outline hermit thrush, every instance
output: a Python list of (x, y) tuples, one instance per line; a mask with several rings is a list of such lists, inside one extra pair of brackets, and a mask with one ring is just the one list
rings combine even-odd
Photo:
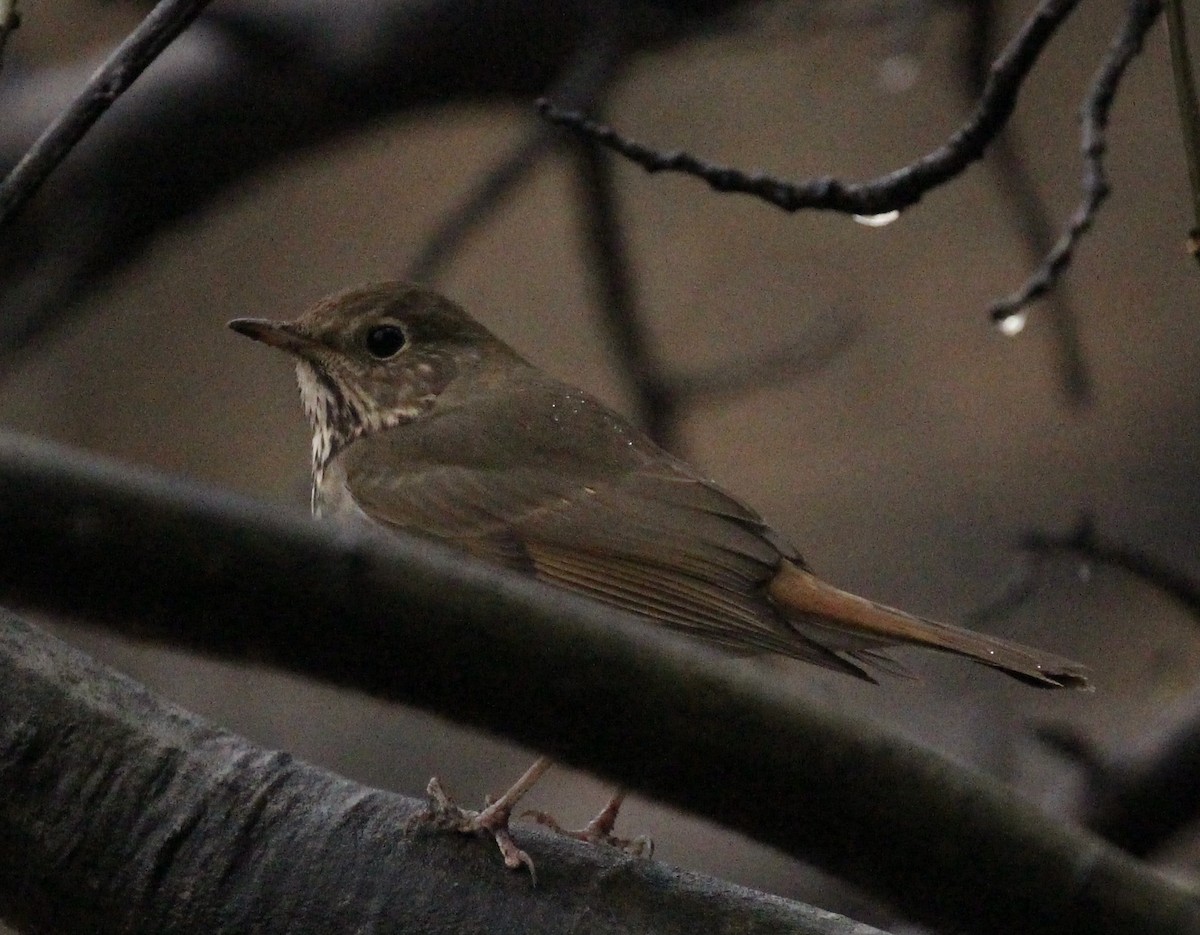
[[(1074, 662), (1018, 644), (907, 614), (836, 589), (815, 577), (794, 547), (749, 507), (661, 448), (602, 403), (534, 367), (449, 300), (415, 285), (391, 282), (357, 287), (327, 298), (292, 322), (240, 319), (229, 323), (234, 330), (294, 355), (303, 404), (312, 428), (313, 511), (320, 516), (438, 539), (483, 559), (632, 612), (652, 622), (741, 653), (774, 652), (871, 681), (871, 672), (891, 666), (880, 647), (911, 643), (964, 656), (1039, 687), (1086, 687), (1085, 669)], [(506, 835), (511, 806), (549, 765), (542, 759), (505, 796), (479, 814), (464, 813), (463, 827), (495, 832), (510, 867), (529, 862)], [(613, 813), (589, 828), (601, 837), (610, 832)]]

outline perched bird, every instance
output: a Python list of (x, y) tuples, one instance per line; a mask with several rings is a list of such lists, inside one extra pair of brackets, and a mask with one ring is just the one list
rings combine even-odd
[[(867, 680), (893, 665), (880, 648), (910, 643), (958, 654), (1036, 686), (1086, 688), (1086, 670), (1076, 663), (1020, 644), (916, 617), (839, 590), (815, 577), (796, 549), (749, 507), (672, 455), (594, 398), (532, 366), (450, 300), (426, 289), (399, 281), (355, 287), (325, 299), (291, 322), (239, 319), (229, 323), (235, 331), (294, 355), (303, 405), (312, 429), (312, 508), (318, 516), (436, 539), (490, 562), (579, 593), (739, 653), (777, 653)], [(433, 780), (431, 790), (462, 830), (485, 830), (494, 834), (509, 866), (533, 865), (507, 834), (511, 807), (550, 765), (543, 757), (499, 800), (478, 813), (454, 810)], [(583, 837), (609, 839), (620, 793), (583, 833)]]

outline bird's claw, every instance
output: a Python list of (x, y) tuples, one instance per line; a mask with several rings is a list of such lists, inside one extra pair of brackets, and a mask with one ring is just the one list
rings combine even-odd
[(623, 838), (613, 834), (613, 823), (605, 820), (604, 812), (591, 821), (583, 828), (574, 830), (564, 828), (554, 817), (544, 812), (531, 810), (522, 813), (521, 818), (530, 818), (559, 834), (593, 845), (601, 844), (613, 847), (639, 859), (652, 857), (654, 846), (652, 839), (645, 835), (639, 835), (632, 838)]
[(429, 797), (429, 809), (410, 820), (410, 824), (417, 823), (427, 824), (441, 830), (450, 830), (470, 834), (488, 834), (494, 838), (507, 868), (515, 870), (525, 867), (529, 872), (531, 880), (536, 885), (536, 872), (534, 864), (528, 853), (516, 845), (509, 831), (510, 807), (489, 801), (482, 811), (464, 809), (456, 804), (443, 789), (438, 779), (434, 777), (429, 781), (426, 792)]

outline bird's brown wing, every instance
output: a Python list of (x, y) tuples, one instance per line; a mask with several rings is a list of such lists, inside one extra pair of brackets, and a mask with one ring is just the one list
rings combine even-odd
[(787, 548), (753, 511), (660, 452), (627, 469), (560, 460), (548, 465), (527, 459), (495, 468), (451, 463), (428, 457), (397, 472), (395, 459), (350, 446), (346, 453), (347, 487), (358, 507), (375, 522), (445, 541), (471, 553), (715, 643), (736, 653), (775, 652), (866, 678), (859, 665), (791, 628), (776, 610), (765, 589)]

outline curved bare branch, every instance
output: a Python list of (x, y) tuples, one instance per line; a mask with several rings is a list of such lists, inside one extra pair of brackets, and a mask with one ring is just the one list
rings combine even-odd
[(473, 561), (423, 541), (393, 536), (383, 542), (333, 530), (252, 501), (88, 459), (61, 448), (9, 436), (0, 445), (0, 595), (4, 600), (104, 622), (114, 630), (234, 659), (257, 661), (435, 711), (504, 735), (674, 805), (698, 812), (860, 884), (920, 921), (986, 933), (1193, 933), (1200, 929), (1200, 905), (1191, 894), (1093, 836), (1055, 823), (996, 783), (880, 730), (734, 675), (721, 657), (693, 643), (572, 595)]

